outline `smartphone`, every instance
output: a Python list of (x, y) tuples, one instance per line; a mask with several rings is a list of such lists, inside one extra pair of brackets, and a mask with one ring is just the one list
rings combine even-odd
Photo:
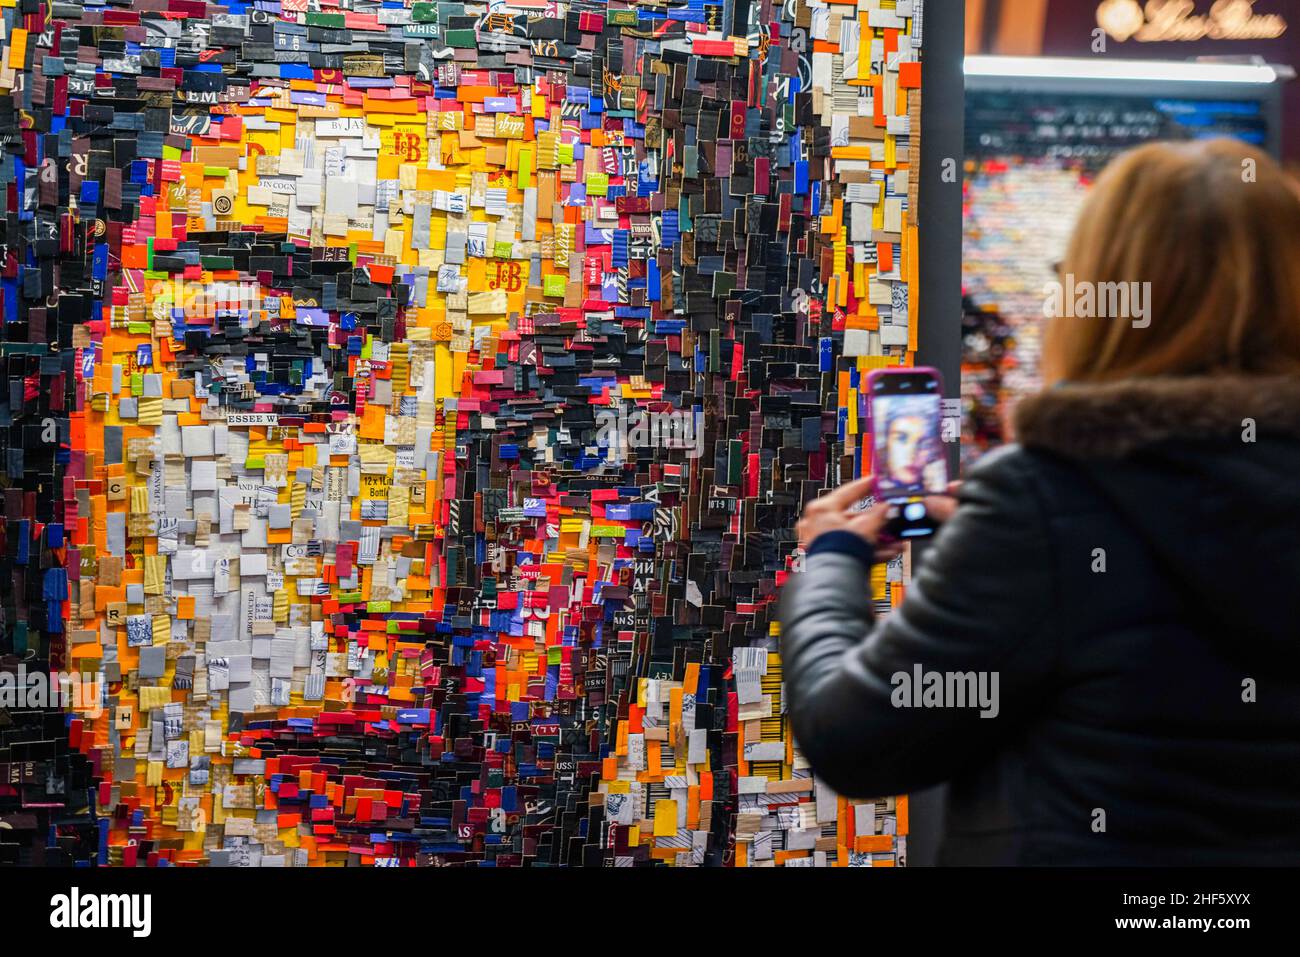
[(872, 371), (867, 377), (868, 413), (871, 431), (873, 493), (877, 500), (897, 501), (944, 493), (948, 485), (947, 456), (942, 440), (942, 386), (938, 370), (926, 367), (894, 367)]

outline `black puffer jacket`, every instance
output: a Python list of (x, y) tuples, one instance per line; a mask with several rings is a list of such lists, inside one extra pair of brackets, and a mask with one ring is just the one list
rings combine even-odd
[[(1022, 402), (1016, 414), (1019, 444), (993, 453), (973, 469), (961, 489), (959, 510), (939, 532), (897, 610), (872, 628), (865, 566), (847, 550), (814, 549), (782, 595), (782, 649), (789, 710), (796, 741), (820, 778), (847, 797), (883, 796), (950, 781), (948, 819), (939, 863), (1040, 864), (1300, 864), (1300, 380), (1222, 377), (1142, 380), (1098, 386), (1062, 386)], [(930, 683), (929, 672), (997, 679), (995, 718), (975, 707), (896, 707), (892, 700), (917, 702), (900, 675)]]

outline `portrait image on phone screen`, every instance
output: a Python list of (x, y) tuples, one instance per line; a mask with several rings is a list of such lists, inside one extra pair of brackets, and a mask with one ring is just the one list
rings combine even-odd
[(941, 438), (941, 398), (937, 388), (933, 393), (907, 394), (876, 393), (872, 396), (873, 448), (873, 467), (877, 496), (889, 498), (944, 492), (947, 484), (947, 462)]

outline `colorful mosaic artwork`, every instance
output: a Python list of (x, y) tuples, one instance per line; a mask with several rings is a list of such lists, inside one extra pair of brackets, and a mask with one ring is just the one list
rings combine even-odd
[[(910, 362), (915, 348), (921, 1), (447, 2), (123, 0), (112, 4), (0, 0), (0, 211), (4, 221), (0, 343), (9, 389), (0, 398), (4, 535), (0, 691), (0, 862), (140, 866), (896, 865), (906, 859), (906, 798), (849, 803), (812, 778), (784, 719), (773, 600), (795, 552), (794, 523), (803, 502), (862, 469), (861, 377), (872, 367)], [(901, 564), (876, 576), (882, 608), (902, 597)], [(66, 676), (37, 698), (45, 673)]]

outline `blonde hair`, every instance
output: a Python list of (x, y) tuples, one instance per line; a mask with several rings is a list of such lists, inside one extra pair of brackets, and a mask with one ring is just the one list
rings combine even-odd
[(1147, 322), (1140, 325), (1118, 318), (1087, 318), (1066, 314), (1049, 319), (1044, 335), (1042, 365), (1043, 381), (1102, 381), (1139, 376), (1172, 376), (1227, 372), (1254, 374), (1300, 372), (1300, 187), (1265, 152), (1235, 140), (1224, 138), (1193, 142), (1148, 144), (1118, 157), (1102, 172), (1084, 202), (1060, 270), (1060, 278), (1073, 277), (1073, 283), (1148, 283)]

